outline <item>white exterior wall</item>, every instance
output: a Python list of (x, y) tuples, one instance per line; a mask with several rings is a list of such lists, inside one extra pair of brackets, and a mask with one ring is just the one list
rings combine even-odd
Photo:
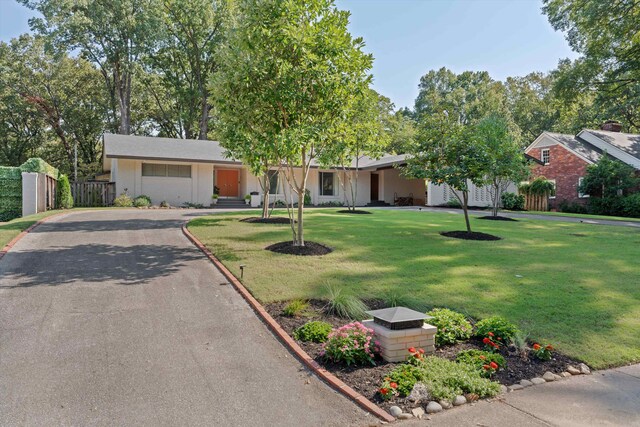
[[(430, 206), (437, 206), (446, 205), (449, 200), (457, 200), (454, 194), (454, 190), (449, 186), (447, 184), (439, 185), (429, 182), (428, 185), (428, 199), (427, 204)], [(488, 185), (479, 187), (469, 182), (469, 206), (486, 207), (492, 206), (491, 195), (491, 186)], [(510, 192), (517, 193), (517, 188), (514, 182), (509, 184), (505, 192)]]
[(379, 198), (390, 204), (394, 204), (394, 196), (397, 192), (397, 197), (409, 197), (412, 193), (414, 200), (419, 199), (424, 203), (425, 201), (425, 181), (422, 179), (408, 179), (402, 176), (400, 170), (396, 169), (386, 169), (379, 172), (380, 174), (380, 187)]
[[(186, 202), (202, 204), (206, 206), (210, 205), (213, 192), (213, 165), (202, 163), (191, 163), (191, 178), (163, 177), (142, 177), (142, 160), (118, 159), (113, 159), (112, 164), (111, 178), (116, 184), (116, 195), (126, 192), (134, 198), (140, 195), (146, 195), (150, 197), (153, 204), (158, 204), (163, 201), (175, 206), (179, 206)], [(178, 162), (171, 162), (145, 161), (144, 163), (179, 164), (185, 164)]]

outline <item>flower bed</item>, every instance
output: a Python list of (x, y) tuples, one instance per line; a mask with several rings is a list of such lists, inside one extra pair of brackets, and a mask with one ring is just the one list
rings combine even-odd
[[(395, 381), (389, 379), (391, 373), (399, 367), (408, 365), (404, 363), (391, 363), (383, 361), (379, 356), (374, 359), (375, 365), (368, 363), (341, 363), (333, 361), (325, 355), (325, 346), (321, 343), (297, 340), (299, 344), (312, 358), (355, 390), (388, 411), (392, 406), (399, 406), (409, 413), (411, 408), (417, 406), (397, 393), (384, 399), (380, 392), (381, 388), (391, 389), (390, 383)], [(566, 371), (568, 365), (576, 365), (580, 363), (552, 350), (550, 360), (543, 360), (536, 358), (532, 349), (527, 360), (523, 359), (515, 349), (499, 344), (500, 349), (485, 363), (492, 370), (481, 375), (506, 386), (509, 386), (536, 377), (541, 377), (547, 372), (558, 374)], [(290, 336), (295, 337), (294, 331), (310, 321), (322, 321), (331, 324), (334, 328), (335, 333), (345, 333), (344, 326), (352, 322), (336, 316), (326, 314), (323, 309), (326, 303), (322, 301), (312, 300), (304, 312), (297, 316), (285, 316), (282, 310), (287, 306), (286, 302), (266, 304), (265, 308)], [(437, 347), (433, 356), (454, 362), (462, 350), (474, 350), (470, 355), (482, 355), (481, 351), (494, 348), (484, 342), (482, 337), (474, 337), (456, 343)], [(381, 301), (367, 301), (367, 305), (372, 309), (385, 308)], [(491, 363), (495, 360), (500, 360), (497, 354), (503, 358), (506, 366), (494, 369)], [(441, 370), (445, 366), (454, 366), (428, 358), (431, 364)]]

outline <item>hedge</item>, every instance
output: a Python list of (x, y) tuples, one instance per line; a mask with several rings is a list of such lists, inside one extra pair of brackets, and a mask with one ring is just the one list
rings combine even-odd
[(32, 172), (43, 173), (56, 179), (59, 179), (59, 171), (55, 168), (39, 158), (30, 158), (19, 167), (10, 167), (0, 166), (0, 221), (7, 221), (21, 216), (22, 212), (22, 172)]

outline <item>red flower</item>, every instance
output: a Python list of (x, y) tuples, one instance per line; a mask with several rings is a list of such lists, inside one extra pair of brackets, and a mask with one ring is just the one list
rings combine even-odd
[(415, 353), (414, 356), (415, 358), (420, 359), (421, 359), (422, 355), (419, 353)]
[(554, 348), (550, 345), (547, 345), (546, 348), (548, 351), (552, 351), (553, 349)]
[(533, 346), (533, 349), (536, 351), (540, 349), (542, 347), (538, 344), (536, 342)]
[(391, 388), (396, 389), (397, 387), (397, 383), (393, 382), (392, 381), (389, 385)]
[(425, 353), (424, 349), (420, 348), (419, 350), (420, 354), (424, 354)]
[(489, 344), (493, 347), (497, 349), (499, 346), (497, 343), (492, 342)]
[(411, 347), (407, 350), (411, 353), (415, 353), (416, 351), (415, 347)]
[(483, 364), (483, 368), (486, 370), (490, 369), (490, 366), (485, 364), (484, 366)]
[(488, 336), (493, 337), (494, 335), (494, 333), (493, 332), (489, 332), (488, 335)]
[(381, 394), (384, 395), (388, 394), (389, 390), (386, 388), (381, 388), (380, 391)]
[(490, 338), (486, 337), (483, 339), (483, 343), (485, 344), (489, 344), (491, 342)]
[(490, 363), (490, 367), (495, 370), (499, 369), (498, 368), (498, 365), (494, 362), (493, 361)]
[(487, 358), (483, 355), (481, 355), (478, 357), (482, 360), (485, 360)]

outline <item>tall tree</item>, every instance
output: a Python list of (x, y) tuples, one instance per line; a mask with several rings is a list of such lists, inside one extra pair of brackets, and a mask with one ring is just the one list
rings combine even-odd
[(42, 14), (43, 18), (32, 18), (29, 23), (33, 29), (49, 38), (61, 51), (68, 52), (77, 50), (84, 57), (98, 66), (111, 99), (113, 115), (119, 123), (117, 131), (122, 134), (129, 134), (131, 130), (132, 81), (137, 63), (142, 56), (152, 50), (157, 43), (160, 21), (158, 0), (97, 0), (93, 1), (41, 0), (19, 0), (20, 2)]
[(632, 188), (636, 187), (639, 181), (634, 168), (627, 164), (611, 158), (607, 155), (603, 155), (596, 163), (587, 167), (587, 172), (579, 189), (581, 193), (589, 195), (593, 197), (601, 197), (605, 198), (623, 195)]
[(265, 144), (274, 147), (280, 164), (284, 165), (286, 178), (297, 197), (297, 225), (292, 227), (294, 246), (304, 246), (304, 198), (309, 171), (314, 159), (318, 158), (335, 140), (336, 129), (343, 125), (353, 94), (364, 91), (368, 86), (370, 79), (366, 73), (372, 66), (372, 57), (362, 52), (363, 42), (361, 38), (354, 39), (347, 30), (349, 13), (337, 9), (332, 0), (247, 0), (240, 2), (238, 23), (231, 31), (226, 52), (221, 59), (221, 68), (214, 78), (214, 86), (232, 85), (239, 91), (231, 102), (238, 103), (237, 115), (253, 109), (251, 124), (259, 123), (260, 127), (254, 131), (248, 129), (246, 137), (265, 138)]
[[(189, 139), (207, 139), (210, 125), (210, 115), (211, 107), (208, 83), (212, 74), (217, 68), (217, 49), (221, 43), (225, 21), (229, 19), (229, 2), (225, 0), (161, 0), (163, 31), (159, 49), (149, 56), (148, 62), (153, 71), (159, 73), (164, 90), (169, 93), (177, 114), (172, 118), (177, 136)], [(157, 87), (153, 95), (159, 100), (163, 97), (157, 95)], [(158, 102), (158, 107), (162, 110), (163, 106)], [(154, 91), (154, 86), (150, 85), (149, 89)]]
[(602, 1), (598, 0), (545, 0), (543, 9), (554, 29), (566, 32), (570, 47), (582, 55), (571, 66), (565, 69), (565, 89), (571, 89), (573, 93), (592, 91), (597, 94), (597, 102), (600, 108), (626, 120), (623, 124), (628, 131), (640, 131), (640, 111), (637, 107), (640, 103), (640, 49), (638, 49), (638, 39), (640, 32), (640, 4), (635, 0)]

